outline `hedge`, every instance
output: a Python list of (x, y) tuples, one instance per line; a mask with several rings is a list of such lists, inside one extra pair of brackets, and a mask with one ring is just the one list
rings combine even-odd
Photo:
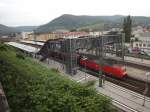
[(4, 49), (0, 51), (0, 81), (2, 82), (5, 93), (8, 100), (9, 105), (12, 112), (107, 112), (116, 111), (112, 105), (110, 99), (97, 93), (95, 89), (90, 86), (89, 86), (72, 81), (66, 77), (61, 75), (60, 73), (50, 69), (41, 64), (29, 57), (23, 56), (21, 55), (23, 54), (19, 54), (18, 55), (19, 51), (11, 47), (6, 46), (1, 44), (0, 49)]

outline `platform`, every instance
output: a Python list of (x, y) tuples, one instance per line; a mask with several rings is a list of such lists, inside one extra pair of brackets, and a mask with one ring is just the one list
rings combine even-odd
[(25, 43), (36, 45), (42, 46), (46, 43), (42, 42), (30, 41), (25, 40), (21, 40), (20, 42)]
[(138, 69), (130, 66), (126, 66), (126, 69), (128, 76), (136, 79), (141, 80), (145, 82), (149, 82), (150, 84), (150, 74), (148, 77), (145, 75), (148, 71), (149, 73), (150, 71), (146, 70)]
[(30, 53), (37, 53), (40, 49), (30, 46), (22, 44), (15, 42), (7, 42), (9, 43), (5, 43), (7, 44), (22, 50)]
[(125, 56), (125, 60), (128, 61), (132, 61), (140, 64), (144, 64), (150, 67), (150, 60), (143, 59), (141, 58), (137, 58), (133, 57)]

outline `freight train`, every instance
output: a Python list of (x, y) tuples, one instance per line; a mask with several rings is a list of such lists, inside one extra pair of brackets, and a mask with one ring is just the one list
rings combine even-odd
[[(111, 65), (105, 64), (102, 66), (101, 66), (93, 60), (91, 60), (82, 56), (78, 54), (77, 57), (77, 64), (82, 67), (86, 67), (85, 68), (90, 70), (94, 72), (98, 72), (97, 73), (101, 70), (103, 71), (103, 74), (108, 75), (112, 77), (118, 78), (121, 79), (125, 79), (127, 78), (127, 74), (125, 68), (120, 66), (115, 65)], [(65, 60), (65, 54), (63, 53), (56, 52), (52, 52), (48, 55), (51, 57), (57, 59), (66, 61)]]

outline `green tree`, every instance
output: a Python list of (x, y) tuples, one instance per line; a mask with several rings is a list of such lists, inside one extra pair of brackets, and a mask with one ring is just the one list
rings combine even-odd
[(125, 18), (124, 17), (123, 29), (123, 33), (125, 33), (125, 42), (130, 42), (131, 35), (132, 31), (132, 20), (130, 15), (128, 16)]
[(74, 29), (71, 29), (70, 32), (76, 32), (78, 30)]

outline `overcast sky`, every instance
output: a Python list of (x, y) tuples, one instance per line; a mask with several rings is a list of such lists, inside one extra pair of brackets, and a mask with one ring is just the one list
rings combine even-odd
[(126, 15), (130, 14), (136, 16), (150, 16), (150, 0), (0, 0), (0, 24), (4, 24), (10, 26), (16, 26), (25, 25), (23, 26), (32, 25), (39, 25), (44, 24), (59, 16), (63, 14), (85, 15)]

